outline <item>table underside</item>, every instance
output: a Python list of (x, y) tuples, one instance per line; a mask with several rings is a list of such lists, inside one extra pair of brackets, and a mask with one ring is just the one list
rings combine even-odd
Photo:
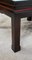
[(30, 1), (19, 1), (15, 2), (11, 1), (10, 3), (8, 2), (2, 1), (4, 2), (0, 1), (0, 8), (3, 9), (1, 8), (5, 9), (10, 12), (18, 13), (22, 12), (20, 13), (27, 11), (32, 11), (32, 2)]
[[(9, 16), (13, 14), (10, 14), (11, 13), (19, 14), (20, 15), (20, 17), (24, 17), (25, 16), (25, 17), (32, 14), (32, 1), (17, 1), (16, 3), (15, 1), (7, 2), (8, 0), (6, 0), (4, 1), (4, 0), (0, 0), (0, 11), (5, 13), (5, 14), (9, 15)], [(9, 1), (10, 1), (10, 0)], [(22, 15), (22, 16), (21, 16)]]

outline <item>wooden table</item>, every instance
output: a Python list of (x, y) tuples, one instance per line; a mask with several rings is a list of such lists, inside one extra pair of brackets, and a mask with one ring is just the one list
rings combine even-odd
[(21, 21), (20, 18), (27, 17), (28, 17), (28, 20), (31, 21), (32, 13), (32, 1), (26, 1), (28, 0), (24, 1), (26, 0), (22, 1), (24, 0), (19, 1), (21, 0), (17, 1), (7, 0), (0, 0), (0, 11), (1, 13), (5, 13), (6, 14), (12, 18), (11, 22), (12, 24), (12, 50), (15, 52), (20, 51), (21, 47), (20, 49), (20, 27), (21, 23), (20, 25)]

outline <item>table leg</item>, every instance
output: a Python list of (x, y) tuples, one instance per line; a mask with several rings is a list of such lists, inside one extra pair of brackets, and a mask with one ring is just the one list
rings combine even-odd
[(30, 21), (31, 21), (31, 17), (27, 17), (27, 20)]
[(12, 49), (15, 53), (16, 52), (20, 50), (20, 19), (18, 15), (14, 15), (12, 18)]

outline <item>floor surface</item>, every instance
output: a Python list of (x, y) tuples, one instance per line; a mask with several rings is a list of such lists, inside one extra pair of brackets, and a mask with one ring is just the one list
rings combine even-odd
[[(32, 60), (32, 22), (27, 21), (27, 18), (23, 18), (22, 20), (21, 18), (21, 27), (20, 32), (21, 30), (20, 34), (21, 32), (20, 36), (20, 40), (21, 50), (19, 52), (15, 53), (13, 52), (11, 48), (12, 42), (12, 34), (11, 36), (12, 32), (11, 34), (12, 29), (11, 31), (12, 28), (0, 28), (0, 60)], [(11, 27), (10, 23), (12, 22), (10, 22), (11, 20), (10, 16), (9, 18), (6, 16), (0, 14), (1, 18), (0, 16), (0, 27)], [(9, 19), (9, 23), (8, 21)]]

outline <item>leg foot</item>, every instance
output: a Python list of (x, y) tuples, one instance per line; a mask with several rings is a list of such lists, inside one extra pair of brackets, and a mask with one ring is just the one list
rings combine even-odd
[(15, 52), (17, 52), (21, 50), (21, 47), (19, 45), (17, 48), (13, 48), (13, 47), (12, 45), (12, 50)]

